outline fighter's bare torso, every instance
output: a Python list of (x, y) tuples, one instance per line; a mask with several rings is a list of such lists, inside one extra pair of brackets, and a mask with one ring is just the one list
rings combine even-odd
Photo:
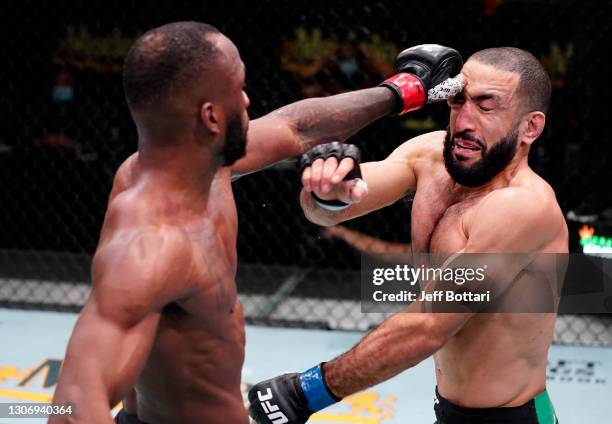
[[(435, 355), (437, 386), (444, 397), (459, 405), (474, 407), (521, 405), (545, 388), (545, 376), (548, 348), (552, 339), (555, 318), (555, 314), (476, 314)], [(467, 191), (454, 183), (445, 168), (442, 157), (443, 132), (433, 133), (426, 142), (431, 144), (430, 155), (416, 169), (418, 181), (412, 209), (412, 247), (415, 252), (449, 253), (464, 251), (469, 237), (470, 219), (483, 200), (492, 193), (491, 189)], [(544, 252), (567, 252), (567, 231), (562, 215), (550, 186), (532, 171), (527, 168), (514, 173), (509, 180), (496, 190), (520, 187), (535, 191), (556, 210), (552, 214), (557, 217), (557, 222), (550, 223), (559, 227), (558, 235), (539, 251)], [(504, 237), (504, 229), (492, 228), (500, 237)], [(499, 210), (488, 210), (490, 214), (503, 213)]]
[(177, 286), (189, 285), (188, 295), (164, 307), (149, 357), (135, 384), (137, 407), (127, 406), (145, 422), (157, 423), (248, 422), (240, 390), (241, 369), (244, 357), (244, 328), (242, 308), (237, 297), (235, 281), (236, 257), (237, 217), (231, 186), (230, 169), (221, 167), (213, 179), (208, 200), (202, 209), (194, 208), (196, 198), (176, 201), (155, 187), (155, 181), (139, 172), (137, 153), (129, 158), (117, 173), (98, 249), (102, 249), (128, 232), (154, 226), (173, 226), (187, 235), (191, 245), (191, 270), (185, 270), (185, 281), (175, 281)]

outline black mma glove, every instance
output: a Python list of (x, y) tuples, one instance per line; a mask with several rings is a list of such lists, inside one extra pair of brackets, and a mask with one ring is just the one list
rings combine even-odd
[(248, 399), (250, 403), (249, 414), (257, 424), (276, 424), (280, 423), (295, 424), (304, 424), (312, 414), (340, 400), (327, 388), (322, 372), (322, 363), (312, 368), (302, 373), (285, 374), (256, 384), (249, 390)]
[[(301, 176), (305, 168), (312, 165), (315, 160), (320, 159), (326, 160), (330, 157), (335, 157), (339, 162), (348, 157), (354, 159), (354, 168), (345, 176), (343, 180), (361, 179), (362, 176), (360, 168), (360, 149), (355, 145), (336, 142), (329, 143), (318, 145), (302, 155), (299, 162), (300, 176)], [(313, 193), (311, 193), (314, 202), (321, 208), (332, 211), (338, 211), (348, 207), (351, 205), (339, 200), (325, 200), (320, 198)]]
[(435, 44), (425, 44), (406, 49), (397, 56), (396, 67), (399, 73), (385, 80), (381, 85), (387, 87), (393, 91), (397, 98), (397, 106), (392, 114), (398, 115), (421, 108), (424, 104), (447, 99), (459, 93), (463, 87), (463, 81), (461, 77), (455, 78), (459, 73), (463, 65), (462, 57), (455, 49)]

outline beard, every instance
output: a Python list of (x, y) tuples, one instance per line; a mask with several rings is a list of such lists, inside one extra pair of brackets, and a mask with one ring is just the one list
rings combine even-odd
[[(446, 169), (453, 179), (459, 184), (468, 187), (477, 187), (485, 184), (498, 174), (505, 169), (515, 156), (517, 150), (518, 128), (518, 123), (503, 137), (491, 147), (487, 148), (484, 142), (471, 134), (464, 132), (458, 133), (451, 136), (449, 127), (447, 130), (444, 143), (443, 155)], [(453, 157), (453, 152), (454, 138), (458, 136), (478, 144), (481, 150), (482, 158), (472, 165), (465, 165), (460, 161)]]
[(233, 114), (228, 116), (225, 141), (221, 151), (221, 155), (223, 160), (223, 166), (231, 166), (239, 159), (245, 156), (246, 150), (246, 128), (241, 119), (239, 114)]

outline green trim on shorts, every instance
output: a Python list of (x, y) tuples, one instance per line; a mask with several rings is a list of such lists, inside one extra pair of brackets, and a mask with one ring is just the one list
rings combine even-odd
[(557, 424), (558, 422), (554, 409), (553, 405), (548, 394), (547, 389), (534, 398), (534, 403), (539, 424)]

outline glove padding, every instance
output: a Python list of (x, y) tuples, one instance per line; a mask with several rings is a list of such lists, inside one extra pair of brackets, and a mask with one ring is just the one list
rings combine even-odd
[(318, 145), (302, 155), (299, 162), (300, 172), (300, 176), (301, 176), (305, 168), (312, 165), (314, 161), (320, 158), (324, 160), (330, 157), (335, 157), (339, 162), (348, 157), (354, 159), (354, 167), (344, 178), (344, 180), (349, 180), (362, 177), (360, 166), (360, 161), (361, 157), (359, 148), (355, 145), (338, 142), (329, 143)]
[(427, 103), (432, 103), (441, 101), (445, 101), (452, 97), (456, 96), (458, 94), (462, 91), (465, 84), (464, 78), (462, 74), (457, 74), (454, 78), (449, 78), (445, 80), (439, 84), (429, 89), (427, 93)]
[(456, 50), (448, 47), (435, 44), (425, 44), (406, 49), (397, 55), (396, 64), (396, 68), (398, 72), (411, 74), (417, 76), (421, 82), (426, 92), (449, 78), (455, 77), (461, 70), (463, 63), (460, 53)]
[(308, 403), (301, 386), (299, 373), (291, 373), (282, 375), (256, 384), (249, 390), (248, 399), (250, 404), (249, 409), (249, 416), (258, 424), (305, 423), (313, 412), (306, 407)]
[(435, 44), (426, 44), (409, 48), (403, 51), (397, 56), (396, 65), (398, 73), (384, 81), (381, 85), (391, 89), (397, 97), (397, 105), (392, 114), (398, 115), (418, 109), (428, 102), (445, 100), (450, 97), (455, 95), (464, 87), (462, 78), (453, 79), (450, 83), (445, 81), (458, 75), (463, 65), (462, 57), (455, 49)]

